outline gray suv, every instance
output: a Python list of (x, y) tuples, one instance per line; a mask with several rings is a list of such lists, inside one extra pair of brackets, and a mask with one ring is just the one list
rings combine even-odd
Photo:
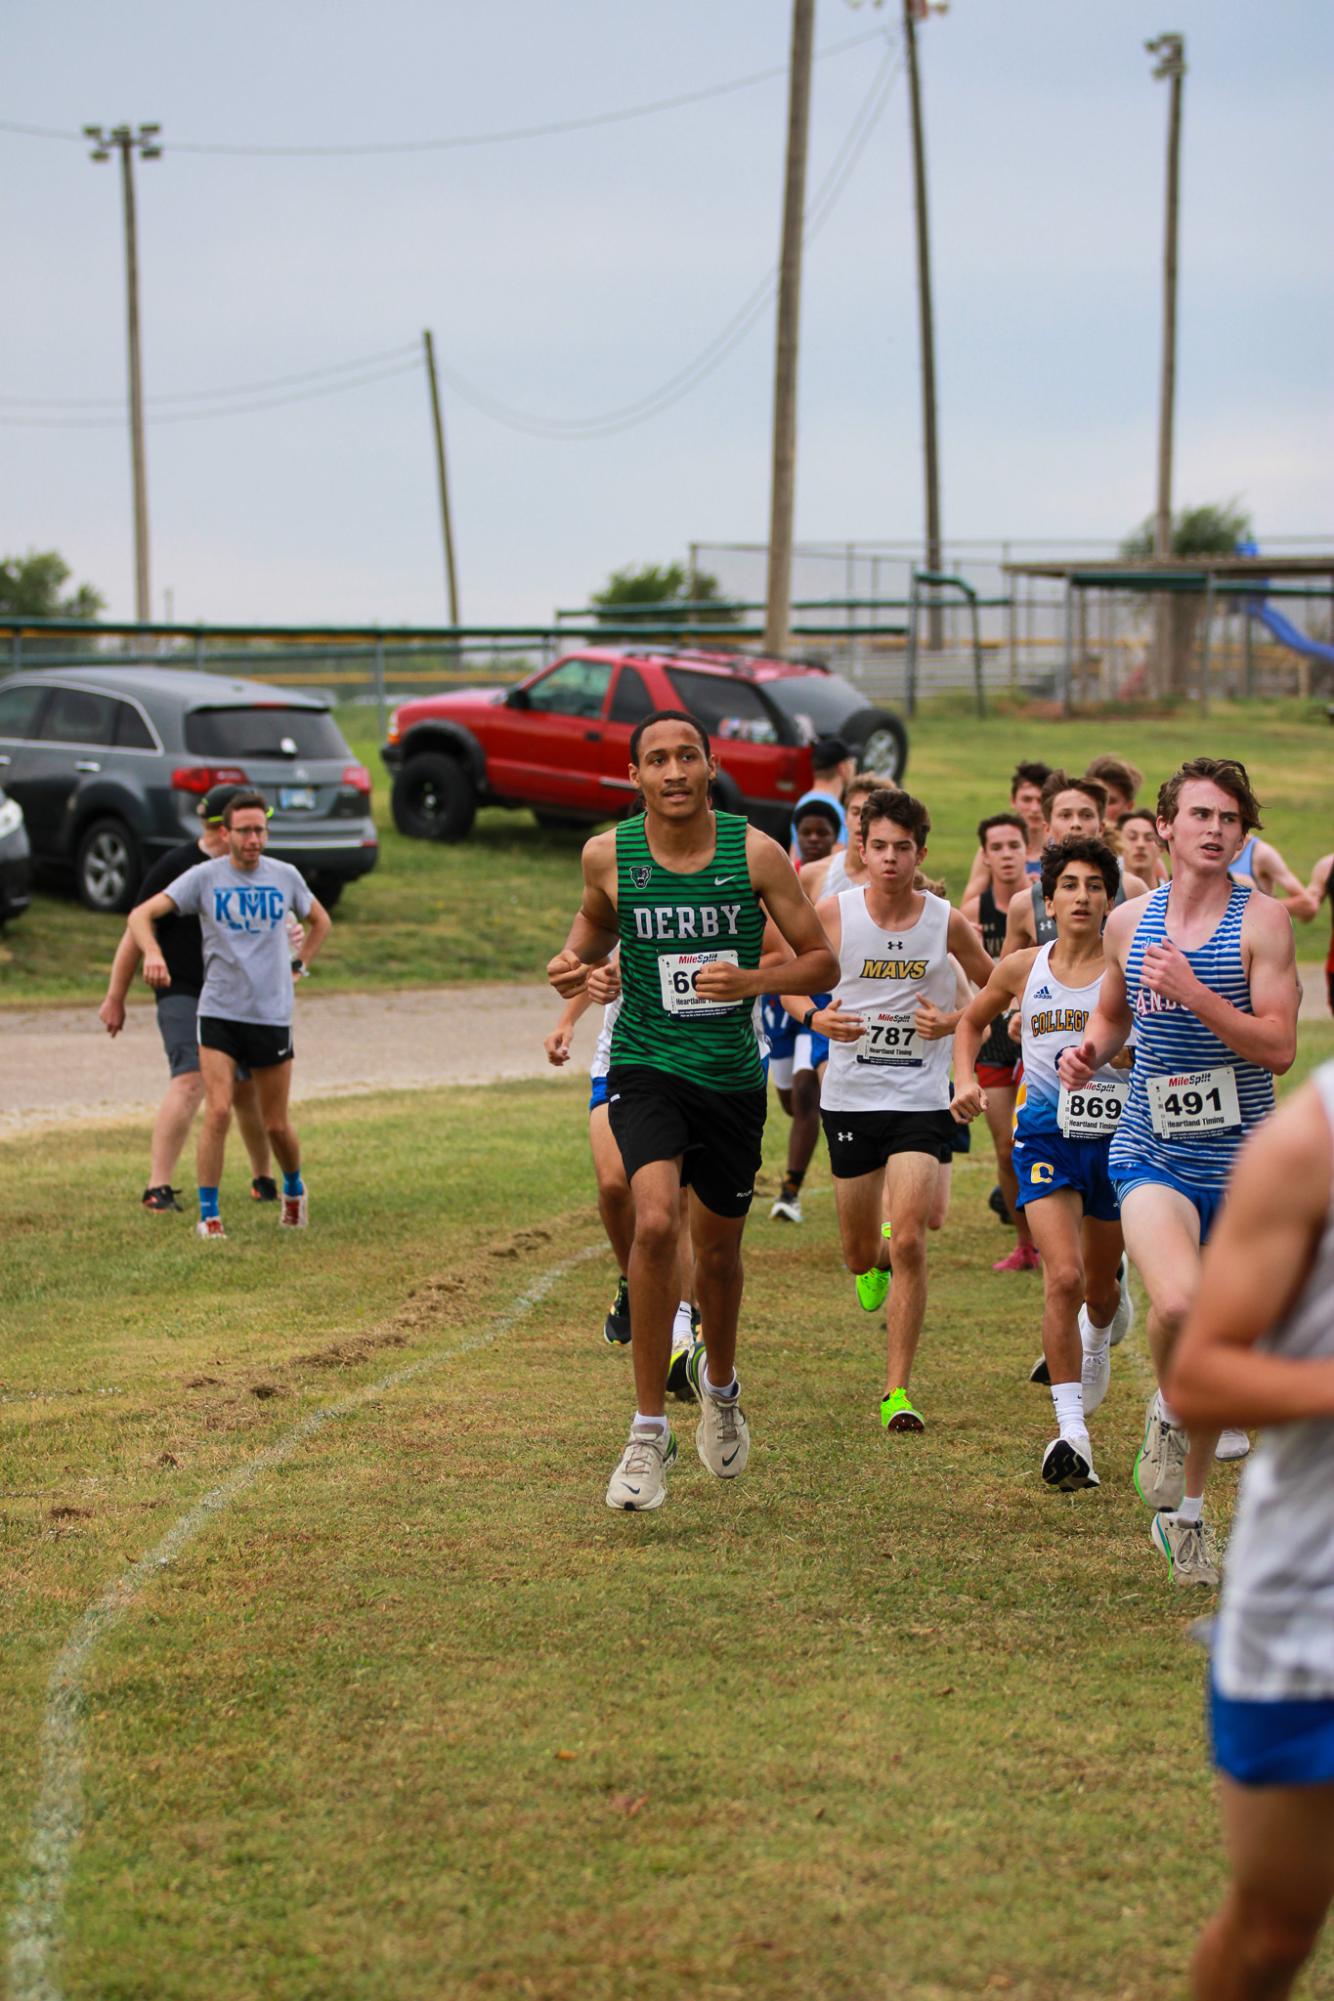
[(217, 782), (248, 782), (262, 789), (273, 806), (269, 852), (298, 866), (326, 907), (335, 903), (345, 883), (370, 871), (378, 858), (377, 837), (370, 813), (371, 776), (353, 757), (324, 700), (267, 684), (172, 668), (98, 666), (24, 671), (0, 681), (0, 783), (24, 811), (35, 866), (72, 874), (80, 899), (93, 910), (118, 913), (132, 907), (142, 875), (157, 857), (198, 833), (198, 798)]

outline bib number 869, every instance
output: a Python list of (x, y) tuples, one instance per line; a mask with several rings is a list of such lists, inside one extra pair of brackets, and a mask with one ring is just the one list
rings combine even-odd
[(1119, 1119), (1123, 1108), (1123, 1101), (1117, 1095), (1087, 1095), (1071, 1090), (1068, 1101), (1071, 1120), (1097, 1122), (1114, 1122)]

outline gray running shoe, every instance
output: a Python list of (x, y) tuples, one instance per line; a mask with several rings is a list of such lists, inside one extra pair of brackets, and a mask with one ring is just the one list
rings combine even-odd
[(1251, 1451), (1251, 1442), (1248, 1433), (1244, 1429), (1225, 1428), (1220, 1435), (1215, 1454), (1217, 1460), (1224, 1462), (1244, 1459)]
[(1195, 1586), (1218, 1587), (1220, 1580), (1218, 1557), (1212, 1531), (1205, 1522), (1185, 1523), (1174, 1513), (1161, 1511), (1156, 1513), (1149, 1532), (1154, 1545), (1168, 1560), (1173, 1581), (1179, 1587)]
[(672, 1430), (632, 1426), (627, 1445), (607, 1490), (606, 1504), (609, 1508), (625, 1511), (648, 1511), (660, 1507), (666, 1498), (666, 1469), (677, 1457), (677, 1443)]
[(700, 1343), (692, 1352), (688, 1365), (692, 1387), (696, 1390), (701, 1408), (701, 1414), (696, 1433), (697, 1452), (704, 1465), (718, 1478), (735, 1478), (743, 1472), (747, 1463), (750, 1443), (748, 1423), (739, 1401), (739, 1393), (726, 1400), (714, 1396), (704, 1386), (705, 1352)]
[(1135, 1312), (1133, 1296), (1130, 1289), (1127, 1259), (1123, 1257), (1117, 1275), (1120, 1288), (1120, 1298), (1111, 1325), (1110, 1344), (1113, 1348), (1122, 1342), (1134, 1324)]
[(1089, 1324), (1086, 1308), (1080, 1307), (1078, 1319), (1078, 1327), (1081, 1340), (1082, 1356), (1081, 1378), (1083, 1397), (1083, 1410), (1086, 1417), (1098, 1409), (1105, 1398), (1110, 1380), (1110, 1344), (1105, 1344), (1099, 1349), (1091, 1350), (1086, 1346)]
[(1143, 1441), (1134, 1466), (1134, 1484), (1143, 1501), (1154, 1510), (1175, 1510), (1184, 1498), (1185, 1467), (1188, 1436), (1183, 1428), (1169, 1424), (1162, 1418), (1160, 1393), (1155, 1392), (1148, 1401)]
[(1066, 1492), (1098, 1488), (1101, 1482), (1093, 1468), (1089, 1438), (1085, 1435), (1071, 1439), (1061, 1436), (1052, 1441), (1045, 1450), (1042, 1466), (1042, 1479), (1047, 1485), (1059, 1491)]

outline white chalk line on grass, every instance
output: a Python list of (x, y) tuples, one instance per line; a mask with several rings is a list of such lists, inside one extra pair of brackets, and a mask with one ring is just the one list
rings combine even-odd
[(230, 1473), (171, 1527), (155, 1547), (110, 1584), (79, 1621), (56, 1660), (50, 1678), (40, 1744), (40, 1777), (26, 1860), (11, 1918), (8, 1966), (10, 2001), (62, 2001), (55, 1967), (72, 1856), (84, 1823), (83, 1677), (96, 1646), (117, 1625), (144, 1590), (208, 1524), (260, 1478), (288, 1460), (328, 1423), (436, 1368), (498, 1341), (577, 1266), (606, 1251), (600, 1242), (578, 1251), (538, 1277), (484, 1332), (453, 1346), (442, 1346), (305, 1417), (284, 1436)]

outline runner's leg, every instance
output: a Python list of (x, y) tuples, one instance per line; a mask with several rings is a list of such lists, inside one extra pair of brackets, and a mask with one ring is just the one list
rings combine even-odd
[(952, 1184), (952, 1161), (939, 1163), (935, 1190), (930, 1213), (928, 1217), (928, 1229), (933, 1232), (943, 1229), (949, 1212)]
[(986, 1089), (987, 1106), (985, 1114), (996, 1156), (998, 1178), (1007, 1207), (1021, 1244), (1033, 1242), (1026, 1212), (1017, 1207), (1018, 1185), (1012, 1158), (1014, 1106), (1017, 1094), (1016, 1086), (998, 1087), (988, 1085)]
[(149, 1188), (155, 1188), (170, 1184), (186, 1140), (204, 1094), (202, 1074), (197, 1070), (172, 1077), (162, 1099), (154, 1122), (150, 1150)]
[(611, 1131), (607, 1106), (603, 1104), (594, 1108), (589, 1117), (589, 1136), (597, 1186), (598, 1211), (609, 1243), (621, 1274), (627, 1274), (634, 1231), (634, 1207), (619, 1147)]
[(235, 1082), (235, 1062), (224, 1051), (200, 1047), (200, 1062), (205, 1098), (205, 1110), (197, 1144), (197, 1179), (200, 1186), (216, 1188), (220, 1183)]
[[(1131, 1190), (1122, 1205), (1122, 1226), (1128, 1253), (1138, 1269), (1149, 1297), (1148, 1340), (1157, 1376), (1160, 1384), (1198, 1286), (1200, 1254), (1199, 1215), (1188, 1198), (1172, 1187), (1155, 1182)], [(1214, 1431), (1190, 1434), (1185, 1471), (1185, 1496), (1203, 1495), (1219, 1434)]]
[(272, 1162), (270, 1145), (261, 1114), (258, 1093), (253, 1076), (249, 1079), (236, 1081), (233, 1103), (236, 1121), (248, 1154), (254, 1178), (267, 1178), (271, 1176)]
[(856, 1275), (888, 1263), (888, 1247), (883, 1236), (885, 1174), (878, 1168), (872, 1172), (854, 1177), (836, 1177), (834, 1183), (842, 1252), (847, 1269)]
[(887, 1367), (886, 1394), (898, 1386), (907, 1390), (924, 1320), (927, 1289), (926, 1248), (927, 1222), (936, 1193), (939, 1163), (934, 1153), (904, 1152), (890, 1156), (885, 1169), (886, 1198), (891, 1226), (894, 1280), (890, 1293), (887, 1320)]
[(1117, 1274), (1124, 1251), (1124, 1238), (1120, 1223), (1086, 1218), (1082, 1229), (1082, 1247), (1085, 1285), (1084, 1300), (1091, 1323), (1098, 1327), (1110, 1327), (1119, 1302), (1120, 1290)]
[(680, 1226), (680, 1157), (671, 1160), (651, 1160), (635, 1172), (631, 1184), (635, 1228), (628, 1264), (632, 1337), (631, 1344), (638, 1412), (647, 1418), (665, 1416), (665, 1388), (670, 1360), (672, 1328), (678, 1300), (677, 1261)]
[(285, 1175), (293, 1176), (300, 1174), (300, 1147), (298, 1137), (289, 1120), (288, 1111), (292, 1066), (290, 1058), (280, 1063), (267, 1065), (254, 1069), (253, 1076), (258, 1095), (260, 1114), (274, 1154)]
[[(724, 1390), (734, 1379), (738, 1323), (743, 1284), (742, 1238), (746, 1217), (723, 1217), (710, 1210), (691, 1190), (689, 1206), (689, 1226), (694, 1255), (694, 1277), (700, 1315), (700, 1332), (705, 1345), (708, 1381), (717, 1389)], [(664, 1354), (664, 1375), (668, 1360)]]
[(1032, 1236), (1041, 1255), (1044, 1291), (1042, 1342), (1052, 1386), (1081, 1381), (1082, 1351), (1078, 1329), (1078, 1312), (1084, 1298), (1085, 1284), (1081, 1239), (1084, 1206), (1077, 1190), (1066, 1187), (1025, 1205)]
[(1334, 1785), (1291, 1788), (1243, 1786), (1225, 1776), (1220, 1778), (1220, 1800), (1232, 1875), (1223, 1903), (1207, 1925), (1194, 1955), (1191, 1992), (1197, 2001), (1284, 2001), (1314, 1946), (1334, 1894)]

